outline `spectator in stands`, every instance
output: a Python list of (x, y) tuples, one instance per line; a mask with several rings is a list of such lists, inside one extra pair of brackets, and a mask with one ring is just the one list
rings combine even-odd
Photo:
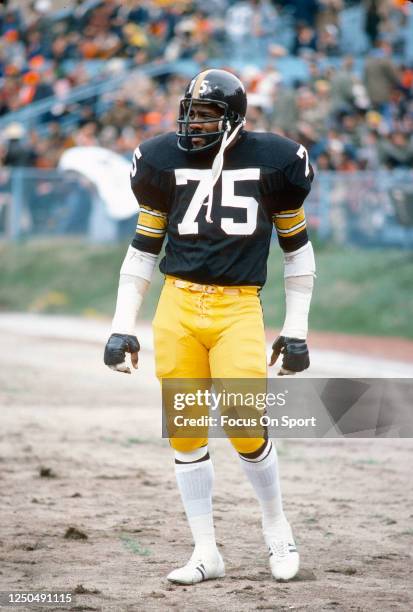
[(325, 113), (324, 105), (319, 105), (317, 97), (314, 91), (304, 86), (297, 89), (296, 100), (299, 120), (309, 124), (313, 127), (317, 136), (320, 137), (326, 132), (328, 116)]
[[(229, 42), (231, 60), (237, 60), (251, 100), (250, 127), (279, 131), (305, 144), (322, 167), (346, 170), (378, 167), (380, 163), (396, 167), (410, 162), (410, 135), (413, 131), (413, 69), (406, 54), (403, 66), (398, 66), (392, 54), (392, 44), (403, 55), (403, 34), (397, 25), (407, 9), (387, 0), (365, 0), (366, 26), (376, 44), (364, 63), (364, 83), (360, 78), (362, 60), (341, 55), (342, 13), (350, 4), (341, 0), (213, 0), (206, 4), (201, 2), (157, 0), (77, 0), (68, 7), (56, 11), (52, 0), (34, 0), (29, 10), (0, 7), (0, 117), (55, 94), (57, 103), (39, 118), (42, 122), (38, 135), (31, 131), (29, 147), (38, 167), (54, 167), (63, 149), (74, 144), (102, 144), (129, 156), (137, 141), (175, 128), (175, 114), (184, 79), (176, 74), (153, 78), (132, 72), (115, 97), (97, 96), (70, 103), (67, 98), (73, 88), (106, 79), (151, 60), (192, 60), (206, 66), (211, 57), (223, 60)], [(292, 48), (304, 61), (288, 56)], [(16, 151), (23, 142), (17, 138)]]
[(286, 6), (293, 12), (296, 22), (304, 23), (311, 27), (315, 25), (318, 16), (318, 12), (320, 7), (320, 2), (317, 0), (277, 0), (277, 4), (282, 6)]
[(401, 131), (397, 131), (391, 133), (388, 137), (379, 143), (379, 152), (382, 163), (387, 167), (392, 169), (402, 167), (407, 168), (411, 168), (413, 161), (413, 143), (408, 138), (406, 134)]
[(118, 132), (124, 127), (132, 124), (136, 111), (124, 97), (117, 96), (114, 103), (106, 113), (102, 116), (101, 120), (102, 124), (114, 126)]
[(381, 5), (383, 5), (382, 0), (365, 0), (366, 7), (365, 28), (366, 33), (368, 36), (372, 45), (375, 45), (380, 31), (380, 24), (382, 19), (382, 15), (380, 13)]
[(401, 72), (395, 64), (391, 57), (392, 51), (391, 45), (387, 41), (379, 40), (374, 48), (366, 59), (364, 76), (369, 97), (373, 107), (379, 110), (385, 111), (390, 99), (393, 89), (401, 86)]
[(299, 55), (306, 51), (310, 50), (315, 52), (317, 49), (317, 40), (316, 31), (311, 27), (305, 23), (298, 22), (296, 28), (296, 34), (294, 43), (292, 51), (294, 55)]
[(8, 126), (4, 132), (6, 143), (3, 160), (3, 165), (13, 167), (27, 167), (34, 166), (36, 161), (36, 153), (25, 140), (25, 130), (22, 124), (17, 123), (13, 123)]
[(367, 130), (361, 135), (360, 145), (357, 153), (360, 169), (365, 170), (378, 170), (380, 166), (379, 142), (379, 138), (377, 134), (374, 130)]

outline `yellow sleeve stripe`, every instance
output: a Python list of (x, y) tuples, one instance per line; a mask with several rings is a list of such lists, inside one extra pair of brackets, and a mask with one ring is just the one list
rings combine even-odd
[(276, 230), (279, 235), (285, 236), (292, 235), (291, 232), (296, 232), (297, 230), (301, 230), (305, 228), (306, 227), (306, 223), (305, 218), (303, 221), (289, 228), (285, 229), (281, 228), (276, 225)]
[(273, 220), (277, 232), (282, 233), (288, 232), (296, 229), (298, 225), (303, 224), (305, 225), (305, 219), (304, 208), (300, 207), (297, 211), (282, 211), (274, 215)]
[(300, 208), (298, 211), (292, 212), (286, 213), (288, 212), (278, 213), (273, 216), (274, 221), (276, 219), (281, 219), (296, 218), (300, 216), (301, 210)]
[(149, 237), (156, 238), (163, 238), (166, 232), (167, 224), (168, 222), (166, 214), (146, 206), (141, 206), (138, 216), (136, 229), (136, 233)]
[(273, 218), (275, 221), (285, 219), (292, 219), (291, 223), (301, 220), (303, 220), (305, 216), (304, 213), (304, 208), (302, 205), (300, 208), (293, 210), (289, 210), (281, 211), (278, 213), (273, 214)]
[(302, 205), (300, 208), (296, 209), (280, 211), (279, 213), (276, 213), (272, 216), (277, 217), (282, 217), (288, 215), (296, 215), (300, 214), (304, 212), (304, 208)]
[(152, 228), (142, 224), (138, 223), (136, 227), (137, 231), (142, 230), (142, 231), (146, 231), (156, 235), (164, 235), (166, 231), (167, 230), (163, 229)]
[(160, 230), (165, 231), (167, 224), (167, 219), (162, 217), (154, 216), (142, 210), (139, 214), (137, 224), (145, 227), (150, 230)]
[(294, 227), (289, 230), (278, 230), (277, 228), (277, 233), (280, 237), (284, 238), (288, 238), (293, 236), (297, 234), (306, 229), (306, 223), (305, 221), (301, 223)]
[(145, 213), (154, 217), (162, 218), (166, 219), (167, 218), (167, 214), (149, 207), (145, 205), (141, 205), (140, 207), (140, 211)]
[(304, 219), (304, 206), (301, 206), (295, 210), (280, 210), (280, 212), (273, 215), (273, 220), (278, 224), (278, 222), (283, 223), (289, 223), (290, 226)]
[(154, 230), (149, 230), (143, 229), (139, 226), (137, 226), (136, 234), (141, 235), (153, 238), (161, 239), (165, 236), (165, 232), (159, 233), (154, 233)]

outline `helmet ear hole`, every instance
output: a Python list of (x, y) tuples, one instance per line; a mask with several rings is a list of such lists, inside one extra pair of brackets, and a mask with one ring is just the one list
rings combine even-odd
[(232, 113), (231, 119), (234, 125), (238, 125), (240, 123), (241, 119), (240, 115), (237, 113)]

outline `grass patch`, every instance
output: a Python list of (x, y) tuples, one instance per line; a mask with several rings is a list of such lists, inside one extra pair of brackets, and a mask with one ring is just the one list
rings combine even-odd
[(126, 534), (121, 534), (120, 539), (125, 549), (137, 555), (142, 556), (148, 556), (152, 553), (150, 550), (141, 546), (137, 541), (132, 539)]
[[(413, 283), (412, 279), (413, 253), (405, 250), (366, 250), (333, 246), (316, 250), (317, 274), (310, 315), (310, 329), (356, 334), (395, 336), (413, 338)], [(280, 328), (284, 318), (284, 301), (282, 271), (282, 254), (274, 248), (270, 258), (268, 279), (262, 293), (266, 324), (271, 327)]]
[[(119, 270), (127, 247), (127, 243), (112, 245), (90, 245), (81, 240), (59, 239), (0, 246), (0, 310), (83, 315), (88, 316), (112, 316), (115, 305)], [(317, 276), (310, 317), (310, 328), (314, 330), (361, 334), (399, 336), (413, 338), (413, 287), (412, 276), (413, 252), (399, 250), (365, 250), (334, 246), (317, 248)], [(284, 317), (284, 299), (282, 255), (279, 249), (274, 245), (269, 259), (267, 283), (261, 294), (267, 326), (280, 329)], [(157, 271), (142, 308), (142, 318), (152, 319), (162, 284), (162, 275)]]

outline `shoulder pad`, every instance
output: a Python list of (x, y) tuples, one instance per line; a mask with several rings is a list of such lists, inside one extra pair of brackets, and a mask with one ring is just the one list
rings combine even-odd
[(145, 162), (158, 170), (162, 170), (173, 167), (175, 162), (176, 157), (179, 151), (177, 144), (177, 138), (174, 132), (169, 132), (169, 133), (154, 137), (141, 143), (138, 148)]
[(131, 172), (131, 184), (132, 190), (139, 204), (151, 207), (162, 212), (168, 212), (170, 200), (173, 188), (170, 169), (173, 164), (173, 144), (175, 148), (175, 152), (179, 150), (176, 144), (176, 136), (172, 133), (156, 137), (144, 142), (135, 149), (133, 156), (133, 160)]
[(252, 139), (254, 139), (263, 157), (266, 165), (282, 170), (297, 160), (297, 152), (300, 148), (300, 144), (286, 137), (277, 134), (266, 132), (250, 132), (249, 134)]

